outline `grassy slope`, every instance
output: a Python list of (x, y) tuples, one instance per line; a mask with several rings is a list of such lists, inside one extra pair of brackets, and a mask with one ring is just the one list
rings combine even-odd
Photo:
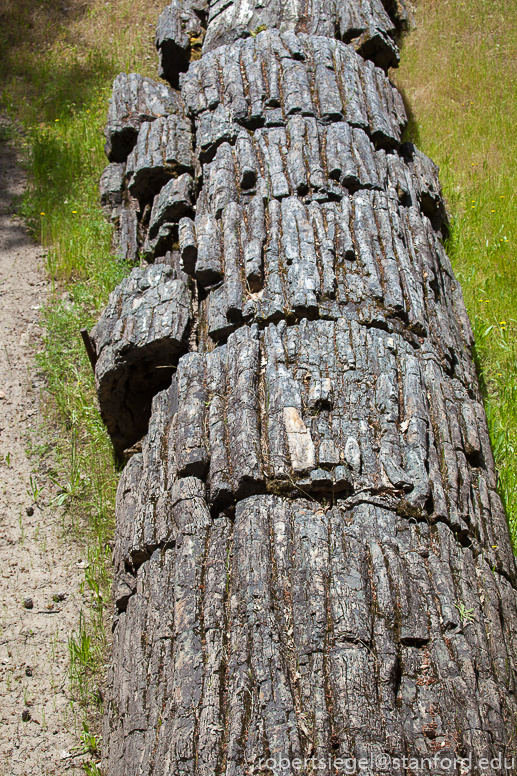
[(452, 234), (447, 248), (462, 287), (475, 334), (478, 365), (485, 394), (485, 403), (499, 474), (499, 488), (507, 509), (514, 546), (517, 542), (517, 163), (517, 5), (503, 0), (418, 0), (415, 10), (416, 29), (404, 40), (400, 69), (392, 76), (411, 107), (412, 115), (408, 137), (438, 164), (444, 192), (452, 218)]
[(74, 696), (89, 713), (99, 699), (97, 685), (101, 680), (106, 646), (105, 603), (110, 601), (110, 541), (112, 537), (117, 469), (97, 408), (92, 372), (79, 335), (80, 327), (91, 327), (126, 268), (110, 257), (111, 229), (98, 205), (98, 180), (105, 163), (103, 129), (113, 77), (123, 69), (157, 77), (157, 62), (153, 42), (156, 20), (164, 4), (162, 0), (69, 1), (66, 15), (59, 0), (6, 0), (0, 10), (0, 41), (1, 105), (22, 130), (14, 138), (25, 151), (31, 186), (19, 206), (36, 238), (49, 246), (48, 269), (56, 289), (44, 314), (47, 331), (45, 349), (36, 357), (47, 378), (51, 399), (48, 404), (49, 423), (42, 436), (50, 443), (39, 447), (44, 455), (46, 446), (52, 447), (53, 477), (62, 487), (58, 501), (67, 507), (68, 527), (86, 543), (89, 565), (85, 573), (85, 586), (91, 590), (92, 606), (85, 612), (80, 631), (69, 640)]

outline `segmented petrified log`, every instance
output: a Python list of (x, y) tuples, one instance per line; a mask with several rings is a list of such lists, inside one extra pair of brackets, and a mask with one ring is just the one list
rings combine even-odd
[[(102, 177), (101, 195), (117, 226), (122, 256), (143, 263), (117, 288), (92, 335), (97, 351), (96, 377), (102, 414), (118, 452), (131, 447), (117, 493), (113, 643), (104, 733), (104, 765), (110, 776), (232, 775), (254, 773), (433, 773), (466, 773), (458, 758), (471, 758), (472, 773), (495, 773), (479, 763), (512, 754), (515, 746), (517, 619), (516, 570), (471, 351), (472, 336), (460, 289), (442, 244), (448, 225), (435, 165), (402, 137), (406, 119), (403, 102), (383, 70), (397, 60), (395, 31), (406, 19), (403, 3), (356, 0), (312, 4), (176, 1), (160, 17), (157, 38), (163, 75), (181, 89), (153, 101), (135, 75), (116, 79), (107, 133), (111, 163)], [(203, 57), (194, 60), (204, 34)]]
[(105, 152), (111, 162), (124, 162), (136, 142), (139, 131), (143, 124), (171, 114), (177, 114), (180, 110), (180, 101), (177, 94), (164, 84), (156, 82), (137, 74), (121, 74), (115, 79), (112, 97), (110, 101), (107, 124), (105, 133), (106, 137)]
[(180, 353), (186, 348), (193, 319), (192, 294), (180, 271), (175, 273), (170, 264), (156, 264), (143, 269), (135, 269), (111, 294), (109, 303), (101, 319), (92, 330), (91, 337), (97, 353), (96, 384), (102, 415), (116, 449), (121, 451), (146, 433), (153, 395), (169, 384)]

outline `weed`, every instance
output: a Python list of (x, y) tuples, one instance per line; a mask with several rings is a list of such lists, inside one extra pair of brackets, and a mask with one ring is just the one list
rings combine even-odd
[(103, 653), (103, 644), (99, 641), (97, 631), (101, 626), (101, 621), (98, 617), (85, 619), (84, 614), (80, 612), (79, 629), (70, 635), (68, 642), (68, 647), (70, 666), (71, 689), (80, 706), (86, 709), (92, 706), (99, 708), (99, 694), (97, 684), (98, 665)]
[(83, 768), (87, 776), (102, 776), (102, 774), (96, 763), (91, 763), (85, 762), (83, 764)]
[(39, 500), (41, 494), (43, 490), (42, 486), (40, 487), (35, 476), (31, 475), (29, 481), (29, 486), (26, 491), (30, 498), (32, 499), (33, 503), (37, 504)]
[(70, 503), (71, 500), (79, 496), (82, 488), (84, 475), (81, 469), (77, 448), (77, 433), (74, 429), (70, 442), (70, 455), (68, 462), (69, 470), (68, 475), (65, 479), (61, 480), (51, 474), (50, 478), (59, 491), (57, 496), (53, 501), (54, 506), (60, 507)]
[(458, 610), (462, 626), (464, 627), (469, 624), (475, 620), (474, 608), (468, 609), (466, 608), (464, 603), (455, 603), (454, 605)]
[(95, 755), (99, 753), (100, 742), (101, 738), (96, 736), (91, 732), (87, 723), (84, 720), (82, 724), (83, 729), (83, 733), (80, 735), (80, 739), (84, 752), (88, 754)]
[(250, 32), (250, 33), (252, 37), (256, 37), (260, 32), (268, 30), (266, 25), (259, 25), (255, 30), (251, 31)]
[(85, 572), (85, 580), (92, 593), (94, 600), (94, 604), (100, 612), (103, 607), (103, 595), (100, 588), (100, 582), (95, 567), (92, 572), (92, 567), (89, 565)]

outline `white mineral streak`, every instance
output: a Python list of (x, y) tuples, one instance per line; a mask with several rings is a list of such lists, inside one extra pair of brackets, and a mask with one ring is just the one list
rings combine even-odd
[(346, 443), (344, 453), (345, 459), (354, 471), (358, 471), (360, 469), (361, 461), (361, 453), (359, 445), (357, 441), (354, 437), (349, 437)]
[(315, 466), (315, 448), (310, 433), (303, 420), (298, 409), (293, 407), (285, 407), (283, 411), (284, 422), (286, 430), (292, 467), (296, 473), (304, 473), (312, 470)]

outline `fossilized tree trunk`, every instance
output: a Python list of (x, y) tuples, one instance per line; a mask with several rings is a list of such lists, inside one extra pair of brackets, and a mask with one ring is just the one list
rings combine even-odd
[[(300, 758), (285, 773), (341, 773), (340, 758), (368, 758), (360, 773), (382, 773), (385, 758), (435, 758), (422, 771), (443, 773), (435, 760), (472, 756), (472, 762), (513, 753), (515, 732), (516, 569), (496, 480), (485, 417), (471, 353), (472, 336), (461, 293), (441, 241), (447, 223), (434, 164), (411, 145), (400, 142), (406, 118), (402, 100), (382, 69), (397, 63), (395, 28), (404, 22), (403, 6), (376, 0), (346, 0), (340, 4), (186, 2), (169, 5), (160, 18), (157, 37), (163, 73), (179, 92), (136, 75), (116, 78), (107, 131), (108, 166), (102, 178), (102, 200), (117, 226), (118, 250), (126, 260), (146, 259), (118, 288), (92, 334), (98, 356), (96, 375), (101, 410), (117, 450), (132, 453), (121, 478), (117, 499), (114, 643), (104, 730), (105, 766), (110, 776), (238, 775)], [(396, 760), (384, 772), (415, 773)], [(193, 61), (205, 35), (201, 59)]]

